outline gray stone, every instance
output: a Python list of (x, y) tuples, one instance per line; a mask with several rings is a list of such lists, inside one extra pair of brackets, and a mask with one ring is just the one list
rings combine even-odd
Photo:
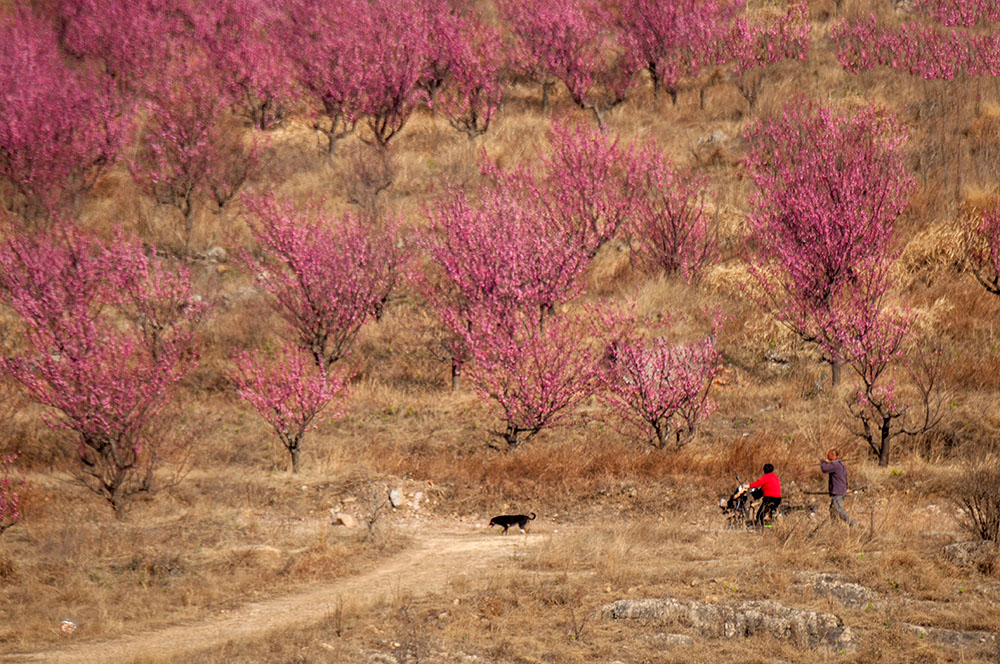
[(222, 263), (228, 261), (228, 253), (222, 246), (212, 246), (203, 253), (204, 259), (209, 262), (213, 262)]
[(746, 601), (728, 605), (663, 598), (659, 599), (619, 600), (603, 607), (602, 614), (607, 619), (631, 619), (676, 622), (692, 628), (701, 635), (716, 638), (738, 638), (762, 634), (793, 642), (801, 646), (828, 646), (836, 650), (853, 650), (856, 646), (856, 638), (852, 630), (835, 615), (786, 607), (773, 601)]
[(405, 499), (401, 490), (397, 488), (395, 488), (389, 491), (389, 498), (391, 505), (395, 508), (405, 505)]
[(690, 635), (673, 633), (658, 633), (651, 640), (657, 644), (667, 646), (683, 646), (693, 644), (694, 640)]
[(1000, 656), (1000, 634), (993, 632), (973, 630), (967, 631), (959, 631), (935, 628), (903, 623), (903, 627), (920, 638), (927, 638), (942, 644), (956, 649), (986, 651)]
[(971, 565), (978, 566), (987, 556), (998, 551), (998, 545), (992, 542), (979, 540), (973, 540), (950, 544), (943, 547), (944, 555), (953, 562), (963, 565)]
[(832, 574), (820, 574), (815, 577), (813, 584), (814, 591), (820, 596), (832, 596), (839, 600), (844, 606), (854, 608), (864, 608), (870, 605), (877, 605), (878, 596), (875, 592), (861, 585), (845, 581)]

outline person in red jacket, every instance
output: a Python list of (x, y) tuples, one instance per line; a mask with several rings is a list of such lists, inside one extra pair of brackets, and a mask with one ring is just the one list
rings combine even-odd
[(750, 489), (759, 489), (763, 495), (763, 499), (756, 516), (756, 521), (758, 525), (762, 525), (764, 516), (769, 513), (773, 515), (774, 512), (781, 502), (781, 484), (777, 475), (773, 472), (774, 468), (772, 464), (768, 463), (763, 466), (763, 470), (764, 474), (756, 481), (748, 485)]

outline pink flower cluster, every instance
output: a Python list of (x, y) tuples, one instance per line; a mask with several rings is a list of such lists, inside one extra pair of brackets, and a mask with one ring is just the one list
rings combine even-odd
[(881, 66), (929, 80), (949, 80), (959, 76), (987, 77), (1000, 76), (1000, 36), (993, 34), (979, 34), (957, 30), (943, 31), (932, 25), (912, 22), (893, 27), (882, 25), (873, 15), (865, 19), (845, 22), (836, 27), (831, 36), (837, 45), (838, 59), (846, 71), (857, 73)]
[(914, 7), (946, 26), (959, 26), (970, 27), (978, 25), (992, 25), (1000, 23), (1000, 2), (996, 0), (914, 0)]

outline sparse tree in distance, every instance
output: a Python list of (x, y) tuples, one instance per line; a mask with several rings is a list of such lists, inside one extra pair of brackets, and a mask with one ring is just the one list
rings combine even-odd
[(7, 210), (16, 214), (29, 226), (37, 227), (59, 218), (71, 216), (78, 204), (78, 199), (118, 157), (126, 125), (113, 83), (105, 73), (70, 66), (60, 53), (55, 32), (48, 23), (22, 8), (0, 21), (0, 88), (4, 91), (0, 99), (0, 195)]
[(970, 270), (980, 284), (990, 293), (1000, 296), (1000, 208), (995, 208), (983, 212), (977, 222), (972, 220), (965, 230), (965, 244)]

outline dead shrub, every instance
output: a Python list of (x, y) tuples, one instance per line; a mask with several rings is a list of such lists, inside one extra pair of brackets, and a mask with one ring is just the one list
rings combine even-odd
[(960, 525), (967, 533), (980, 540), (1000, 542), (1000, 458), (994, 455), (988, 455), (968, 464), (964, 473), (961, 475), (955, 490), (955, 497), (961, 511)]

